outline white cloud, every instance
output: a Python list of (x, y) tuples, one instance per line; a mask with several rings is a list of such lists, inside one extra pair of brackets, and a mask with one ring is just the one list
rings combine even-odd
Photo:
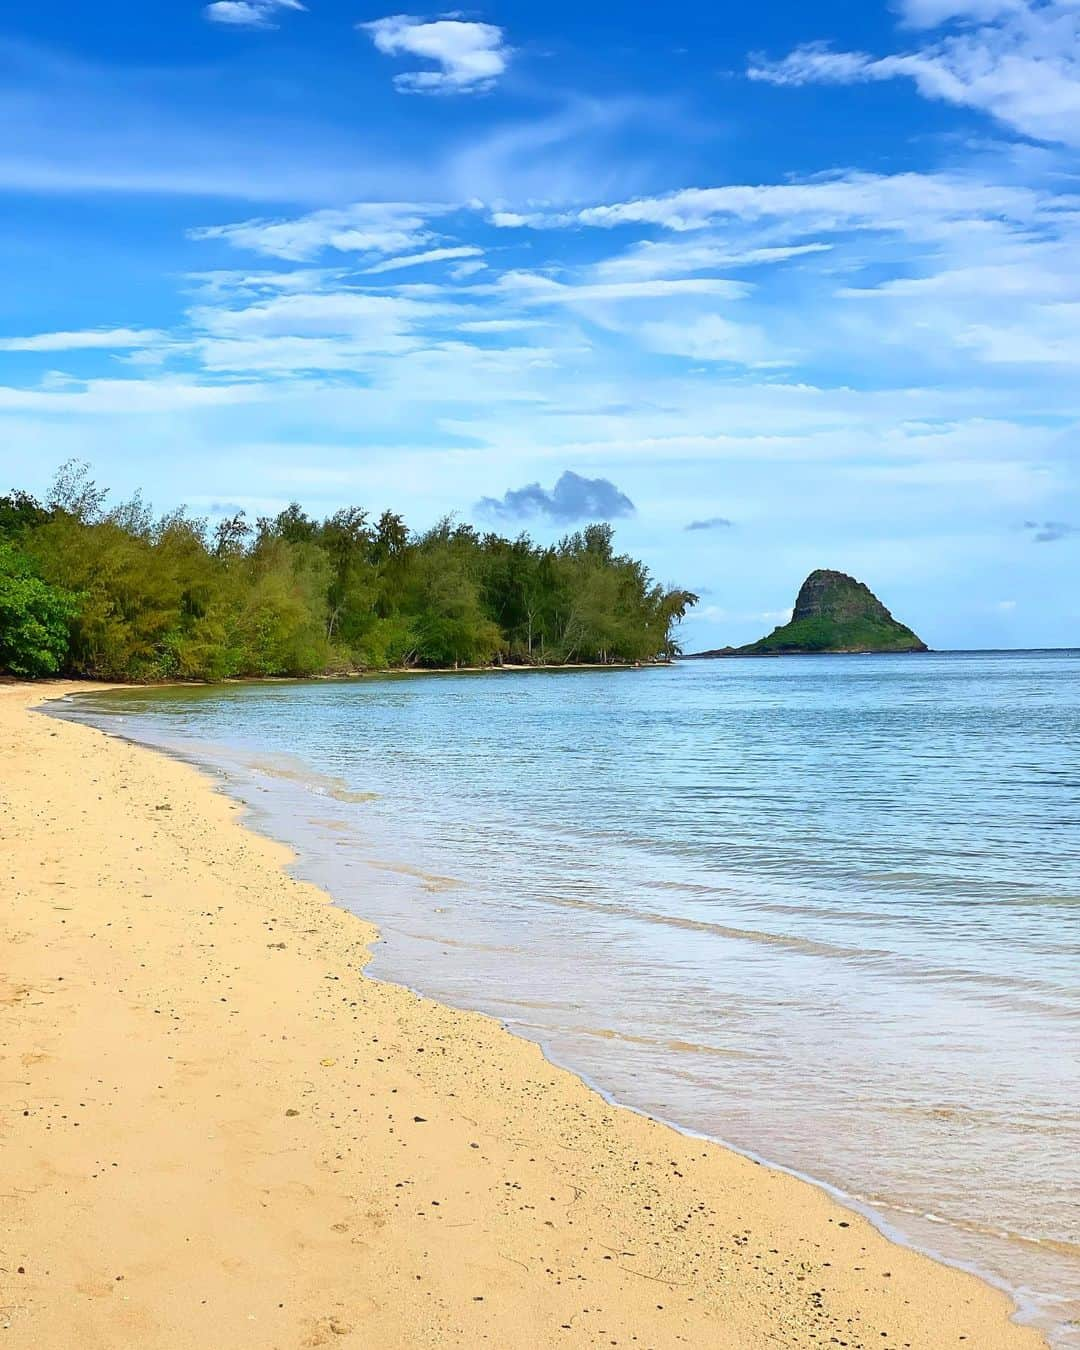
[[(1076, 365), (1080, 347), (1072, 305), (1080, 302), (1080, 276), (1074, 264), (1080, 242), (1078, 201), (1048, 189), (957, 174), (868, 175), (848, 172), (799, 182), (705, 188), (557, 213), (515, 217), (509, 228), (566, 228), (588, 224), (603, 229), (672, 231), (675, 239), (645, 239), (558, 279), (538, 273), (507, 273), (498, 284), (520, 307), (646, 297), (692, 302), (678, 312), (625, 318), (589, 314), (645, 350), (683, 356), (687, 361), (761, 366), (800, 364), (839, 375), (855, 361), (862, 377), (894, 381), (899, 360), (908, 378), (976, 378), (979, 367), (1043, 368), (1047, 374)], [(746, 300), (738, 322), (693, 298), (695, 285), (706, 296), (712, 277), (684, 275), (753, 266), (762, 270), (752, 289), (742, 280), (716, 279), (717, 293)], [(816, 261), (795, 279), (780, 270), (807, 256)]]
[(482, 255), (483, 250), (475, 246), (454, 246), (434, 249), (419, 253), (386, 259), (364, 269), (366, 274), (376, 274), (398, 269), (456, 259), (474, 258)]
[(452, 268), (450, 273), (453, 278), (460, 281), (487, 269), (487, 263), (481, 259), (465, 260)]
[(47, 352), (78, 350), (123, 350), (147, 345), (164, 337), (158, 330), (108, 329), (45, 333), (22, 337), (0, 338), (0, 351)]
[(287, 371), (337, 371), (369, 376), (378, 364), (414, 355), (439, 344), (437, 334), (456, 327), (460, 316), (472, 313), (470, 306), (443, 300), (439, 288), (410, 288), (408, 294), (332, 288), (312, 291), (265, 293), (256, 298), (244, 293), (223, 296), (212, 293), (188, 312), (190, 332), (186, 348), (205, 370), (255, 372), (269, 378)]
[(206, 6), (204, 13), (209, 20), (221, 24), (253, 28), (273, 28), (276, 13), (281, 10), (302, 11), (307, 7), (298, 0), (216, 0)]
[(198, 307), (191, 311), (191, 319), (196, 328), (216, 337), (243, 338), (342, 337), (356, 342), (362, 339), (373, 349), (385, 350), (405, 336), (412, 327), (426, 319), (445, 313), (445, 308), (429, 302), (405, 297), (354, 291), (330, 291), (305, 294), (285, 294), (240, 308)]
[(831, 244), (819, 242), (782, 246), (747, 247), (741, 248), (729, 241), (658, 242), (643, 240), (626, 252), (601, 261), (594, 270), (599, 278), (651, 279), (714, 269), (775, 264), (808, 255), (831, 251)]
[(954, 19), (983, 22), (1024, 9), (1027, 0), (899, 0), (897, 7), (904, 22), (910, 27), (932, 28)]
[[(47, 424), (54, 413), (143, 413), (156, 441), (174, 434), (169, 409), (216, 421), (225, 446), (242, 422), (245, 437), (289, 438), (287, 429), (302, 424), (305, 436), (385, 438), (463, 456), (573, 462), (594, 473), (616, 460), (678, 465), (799, 463), (867, 466), (914, 493), (918, 485), (1039, 499), (1048, 481), (1043, 421), (1080, 413), (1076, 382), (1061, 377), (1079, 349), (1075, 314), (1060, 307), (1080, 299), (1080, 282), (1070, 282), (1077, 222), (1065, 197), (954, 175), (844, 175), (798, 183), (734, 185), (585, 208), (555, 223), (621, 227), (578, 238), (570, 265), (557, 236), (530, 237), (507, 272), (504, 248), (490, 253), (491, 284), (366, 287), (354, 264), (218, 271), (189, 277), (198, 287), (187, 324), (164, 336), (135, 328), (118, 332), (154, 339), (148, 351), (185, 375), (89, 386), (71, 380), (0, 393), (3, 421)], [(239, 230), (270, 256), (335, 248), (341, 232), (408, 218), (419, 232), (439, 207), (364, 205), (342, 211), (214, 227), (217, 239)], [(470, 240), (487, 215), (480, 203), (454, 213), (454, 233)], [(753, 285), (710, 271), (754, 266)], [(696, 231), (649, 237), (670, 228), (671, 213)], [(853, 368), (866, 389), (841, 387)], [(408, 253), (382, 259), (393, 268), (418, 256)], [(536, 464), (519, 481), (551, 477)], [(95, 435), (106, 441), (106, 423), (94, 417)], [(781, 380), (775, 370), (788, 365), (799, 372)]]
[(772, 62), (760, 59), (749, 66), (747, 73), (751, 80), (782, 86), (798, 86), (815, 83), (845, 84), (892, 78), (897, 72), (894, 63), (898, 58), (875, 59), (863, 52), (835, 51), (828, 43), (819, 41), (804, 44), (795, 49), (780, 61)]
[(1043, 245), (1033, 240), (1012, 245), (1004, 244), (972, 252), (970, 259), (953, 264), (951, 258), (939, 257), (924, 275), (896, 277), (867, 288), (845, 287), (837, 292), (837, 298), (859, 300), (890, 300), (909, 299), (923, 302), (943, 300), (962, 303), (988, 300), (992, 303), (1061, 299), (1065, 293), (1074, 292), (1080, 299), (1080, 291), (1073, 261), (1073, 249), (1062, 243)]
[(957, 337), (958, 345), (968, 348), (981, 360), (990, 364), (1025, 365), (1080, 369), (1080, 302), (1037, 305), (1024, 311), (1022, 322), (996, 320), (973, 324), (960, 332)]
[(646, 347), (660, 353), (684, 356), (697, 361), (727, 363), (751, 367), (776, 366), (792, 363), (773, 348), (762, 329), (755, 325), (737, 323), (715, 314), (706, 314), (688, 321), (645, 323), (640, 330), (641, 340)]
[(535, 273), (518, 271), (505, 273), (499, 280), (499, 290), (515, 297), (525, 304), (574, 304), (696, 296), (711, 296), (729, 299), (743, 299), (751, 290), (745, 283), (726, 279), (704, 278), (633, 280), (604, 283), (567, 284)]
[(176, 413), (272, 399), (280, 393), (267, 385), (249, 383), (228, 385), (200, 383), (186, 378), (68, 381), (61, 387), (52, 387), (47, 382), (42, 388), (30, 389), (0, 386), (0, 413), (25, 412), (113, 415)]
[(371, 370), (373, 356), (399, 355), (415, 346), (399, 333), (377, 328), (360, 337), (272, 336), (209, 338), (199, 341), (196, 345), (200, 361), (206, 370), (214, 372), (239, 372), (269, 376), (298, 372), (337, 372), (367, 373)]
[(833, 51), (826, 43), (804, 44), (779, 61), (754, 60), (748, 71), (750, 78), (779, 85), (846, 84), (910, 78), (924, 97), (985, 112), (1016, 131), (1035, 139), (1080, 147), (1080, 9), (1075, 0), (1018, 0), (1014, 3), (978, 3), (974, 0), (908, 0), (904, 12), (911, 24), (934, 27), (953, 19), (963, 21), (959, 29), (913, 52), (876, 58), (864, 52)]
[(786, 183), (725, 185), (720, 187), (685, 189), (663, 195), (594, 206), (570, 212), (517, 214), (493, 213), (491, 223), (503, 227), (555, 228), (583, 224), (607, 229), (629, 225), (653, 225), (678, 233), (704, 229), (725, 218), (751, 222), (769, 219), (798, 218), (826, 229), (917, 229), (922, 218), (930, 217), (936, 222), (978, 215), (998, 216), (1023, 221), (1036, 214), (1040, 197), (1028, 187), (984, 181), (961, 174), (915, 172), (887, 175), (849, 171)]
[(186, 274), (186, 279), (206, 298), (223, 298), (229, 296), (252, 296), (285, 292), (307, 292), (325, 288), (325, 284), (336, 282), (342, 274), (331, 269), (301, 268), (285, 272), (267, 270), (254, 272), (224, 269), (205, 272), (193, 272)]
[(1062, 199), (1049, 198), (1038, 218), (1025, 226), (990, 220), (955, 221), (922, 255), (909, 251), (901, 273), (862, 286), (848, 285), (836, 291), (836, 298), (865, 313), (865, 321), (888, 341), (906, 344), (932, 343), (935, 352), (976, 365), (1044, 367), (1047, 373), (1080, 364), (1080, 275), (1074, 263), (1080, 247), (1080, 220)]
[(402, 73), (395, 77), (394, 84), (401, 92), (423, 94), (479, 93), (489, 90), (506, 69), (511, 52), (505, 42), (503, 30), (495, 25), (449, 18), (427, 21), (410, 15), (397, 15), (358, 25), (372, 37), (377, 50), (388, 55), (408, 54), (433, 62), (439, 69)]
[(543, 320), (522, 317), (514, 318), (471, 320), (457, 324), (459, 331), (479, 333), (496, 333), (548, 326), (547, 321)]
[(298, 218), (278, 220), (255, 219), (232, 224), (200, 227), (190, 232), (190, 237), (197, 240), (221, 239), (234, 246), (290, 261), (307, 261), (325, 249), (345, 253), (394, 253), (421, 247), (435, 238), (426, 227), (426, 217), (445, 211), (445, 207), (389, 202), (357, 203), (345, 208), (322, 210)]

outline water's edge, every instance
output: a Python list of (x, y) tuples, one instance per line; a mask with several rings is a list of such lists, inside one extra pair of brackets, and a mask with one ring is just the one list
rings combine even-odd
[[(366, 978), (404, 988), (416, 995), (462, 1011), (478, 1014), (498, 1023), (507, 1033), (537, 1045), (548, 1063), (574, 1076), (609, 1105), (659, 1123), (681, 1135), (718, 1146), (767, 1169), (815, 1187), (844, 1208), (863, 1217), (889, 1242), (933, 1259), (938, 1264), (969, 1274), (1008, 1297), (1013, 1309), (1012, 1320), (1021, 1325), (1037, 1327), (1046, 1336), (1048, 1330), (1038, 1306), (999, 1276), (975, 1263), (952, 1257), (902, 1231), (880, 1210), (826, 1180), (787, 1165), (717, 1135), (697, 1130), (653, 1110), (646, 1110), (617, 1097), (591, 1075), (559, 1056), (541, 1034), (463, 1001), (441, 994), (437, 1000), (420, 986), (400, 977), (388, 978), (371, 972), (380, 948), (388, 942), (375, 922), (355, 912), (322, 880), (316, 881), (304, 871), (307, 862), (300, 847), (272, 832), (272, 817), (239, 794), (232, 765), (228, 768), (214, 758), (212, 744), (194, 742), (196, 750), (179, 750), (115, 730), (107, 719), (85, 714), (67, 716), (65, 710), (80, 700), (128, 692), (128, 686), (114, 689), (93, 688), (44, 700), (34, 709), (42, 714), (81, 725), (89, 725), (113, 739), (123, 741), (195, 768), (212, 790), (239, 806), (241, 827), (288, 849), (294, 857), (283, 869), (295, 879), (317, 885), (335, 905), (375, 930), (369, 949), (370, 957), (361, 974)], [(1046, 1344), (1054, 1345), (1052, 1333)]]

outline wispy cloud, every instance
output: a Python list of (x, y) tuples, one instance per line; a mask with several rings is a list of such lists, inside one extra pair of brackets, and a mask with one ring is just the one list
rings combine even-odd
[(514, 271), (503, 274), (499, 282), (499, 289), (530, 305), (562, 304), (577, 305), (588, 303), (675, 298), (693, 296), (710, 296), (733, 300), (743, 299), (751, 290), (745, 283), (721, 278), (695, 278), (632, 280), (609, 282), (566, 283), (532, 272)]
[(53, 352), (96, 349), (103, 350), (120, 350), (145, 346), (164, 336), (156, 330), (117, 328), (45, 333), (28, 336), (0, 338), (0, 350), (14, 352)]
[(516, 490), (508, 490), (501, 499), (483, 497), (475, 508), (483, 514), (506, 520), (544, 517), (554, 522), (569, 523), (586, 520), (609, 520), (633, 515), (636, 509), (632, 501), (609, 480), (602, 478), (586, 478), (567, 469), (559, 478), (552, 489), (546, 491), (538, 481)]
[(778, 62), (756, 57), (748, 69), (749, 78), (779, 85), (850, 84), (908, 78), (924, 97), (982, 111), (1018, 132), (1039, 140), (1080, 146), (1080, 9), (1072, 0), (904, 0), (903, 15), (913, 27), (932, 28), (955, 21), (958, 28), (910, 52), (877, 57), (861, 51), (838, 51), (822, 41), (800, 46)]
[(760, 325), (735, 322), (713, 312), (694, 317), (642, 324), (640, 331), (641, 341), (646, 348), (656, 352), (686, 357), (695, 361), (727, 363), (751, 367), (782, 366), (792, 364), (793, 358), (785, 355), (770, 340)]
[(400, 92), (418, 94), (458, 94), (487, 92), (505, 71), (511, 54), (502, 29), (495, 25), (450, 17), (429, 21), (409, 15), (395, 15), (357, 26), (367, 32), (379, 51), (390, 56), (411, 55), (432, 62), (438, 69), (400, 73), (394, 79), (395, 86)]
[(270, 28), (276, 26), (274, 20), (280, 10), (303, 11), (307, 8), (299, 0), (216, 0), (205, 7), (204, 13), (210, 21), (226, 25), (253, 28)]
[(306, 261), (327, 250), (343, 253), (399, 253), (431, 242), (434, 236), (426, 226), (427, 218), (448, 208), (391, 202), (354, 203), (346, 208), (321, 210), (293, 219), (254, 219), (232, 224), (199, 227), (189, 232), (191, 237), (197, 240), (221, 239), (234, 246), (265, 255), (291, 261)]
[(1066, 522), (1048, 520), (1043, 522), (1031, 521), (1024, 522), (1024, 529), (1029, 532), (1035, 543), (1052, 543), (1080, 535), (1080, 526)]
[(56, 387), (45, 385), (34, 390), (0, 386), (0, 414), (11, 412), (107, 416), (148, 416), (180, 413), (274, 400), (285, 392), (255, 383), (209, 384), (190, 379), (170, 378), (68, 381)]
[(192, 324), (199, 333), (222, 340), (283, 339), (340, 339), (366, 349), (386, 352), (414, 345), (408, 337), (423, 321), (445, 314), (446, 308), (435, 303), (410, 297), (350, 290), (284, 294), (239, 307), (198, 306), (189, 313)]
[(337, 270), (314, 268), (298, 268), (286, 271), (221, 269), (204, 272), (189, 272), (185, 279), (196, 290), (210, 300), (234, 296), (250, 297), (288, 292), (311, 292), (333, 286), (343, 274)]
[(733, 527), (733, 522), (728, 518), (716, 516), (692, 521), (684, 527), (686, 532), (703, 532), (729, 528)]
[(492, 212), (491, 221), (496, 227), (541, 229), (574, 228), (583, 225), (607, 229), (632, 225), (655, 226), (677, 234), (705, 229), (727, 221), (798, 220), (830, 230), (917, 230), (923, 219), (939, 222), (978, 215), (999, 216), (1012, 220), (1028, 220), (1038, 210), (1040, 195), (1027, 186), (994, 181), (967, 174), (910, 172), (888, 175), (845, 170), (782, 183), (736, 184), (706, 188), (687, 188), (657, 196), (635, 198), (560, 212)]
[(476, 246), (454, 246), (428, 250), (424, 252), (386, 259), (364, 269), (366, 274), (377, 274), (399, 269), (458, 259), (475, 258), (483, 254), (483, 250)]
[(896, 6), (906, 26), (921, 28), (933, 28), (952, 20), (983, 22), (1025, 10), (1028, 0), (900, 0)]
[(601, 279), (648, 279), (729, 268), (735, 269), (771, 265), (828, 251), (833, 247), (829, 243), (819, 242), (782, 246), (740, 246), (733, 240), (693, 240), (673, 242), (644, 240), (622, 253), (599, 262), (594, 270)]
[(495, 334), (527, 329), (548, 327), (548, 320), (523, 317), (510, 318), (495, 318), (464, 321), (458, 325), (459, 331), (483, 334)]
[[(987, 315), (985, 319), (960, 330), (956, 336), (957, 345), (971, 351), (978, 359), (993, 365), (1060, 367), (1080, 368), (1080, 301), (1064, 303), (1030, 305), (1016, 309), (1010, 318)], [(1002, 293), (991, 289), (989, 296)]]
[[(642, 348), (695, 361), (762, 367), (838, 361), (841, 352), (860, 366), (905, 348), (925, 368), (939, 356), (953, 363), (1053, 369), (1075, 368), (1080, 361), (1080, 283), (1074, 261), (1080, 240), (1076, 200), (1053, 182), (989, 172), (870, 174), (849, 171), (788, 182), (698, 188), (557, 212), (495, 213), (493, 224), (511, 232), (528, 229), (532, 248), (545, 232), (582, 227), (644, 234), (664, 231), (675, 238), (644, 238), (582, 268), (504, 274), (498, 285), (521, 305), (578, 305), (605, 299), (652, 297), (657, 304), (687, 301), (678, 311), (634, 316), (633, 334)], [(742, 278), (708, 275), (726, 269), (743, 271)], [(742, 299), (738, 312), (715, 302)], [(780, 280), (799, 267), (799, 282)], [(935, 349), (926, 347), (926, 333), (935, 333)]]

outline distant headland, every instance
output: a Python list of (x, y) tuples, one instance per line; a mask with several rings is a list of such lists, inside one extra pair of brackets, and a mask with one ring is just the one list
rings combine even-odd
[(800, 588), (791, 620), (756, 642), (737, 648), (731, 647), (692, 654), (695, 659), (734, 656), (772, 656), (789, 654), (892, 653), (926, 652), (929, 648), (910, 628), (899, 622), (865, 584), (846, 574), (834, 570), (820, 569), (811, 573)]

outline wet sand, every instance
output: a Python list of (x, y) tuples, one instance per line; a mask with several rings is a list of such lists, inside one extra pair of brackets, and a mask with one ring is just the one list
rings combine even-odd
[(895, 1245), (812, 1186), (613, 1106), (487, 1017), (453, 1010), (362, 974), (375, 931), (283, 871), (289, 851), (244, 829), (239, 810), (194, 769), (91, 729), (34, 715), (32, 705), (68, 687), (0, 686), (0, 1040), (5, 1058), (0, 1099), (0, 1324), (6, 1346), (38, 1350), (205, 1350), (209, 1347), (635, 1347), (900, 1347), (1035, 1350), (1042, 1337), (1010, 1323), (1007, 1299), (981, 1282)]

